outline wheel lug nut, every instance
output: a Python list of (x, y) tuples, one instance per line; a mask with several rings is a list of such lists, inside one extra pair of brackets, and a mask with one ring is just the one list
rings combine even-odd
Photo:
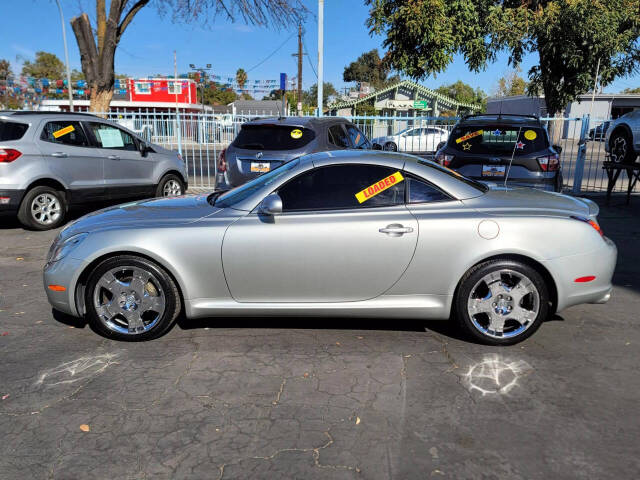
[(498, 306), (496, 305), (498, 304), (494, 302), (492, 305), (494, 307)]

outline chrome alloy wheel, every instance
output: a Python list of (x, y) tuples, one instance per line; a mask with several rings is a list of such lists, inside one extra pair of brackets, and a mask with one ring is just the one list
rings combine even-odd
[(159, 281), (152, 273), (139, 267), (123, 266), (105, 272), (96, 284), (93, 294), (94, 307), (101, 322), (109, 329), (119, 333), (134, 335), (146, 332), (153, 328), (161, 319), (166, 307), (166, 300)]
[(520, 335), (532, 325), (537, 317), (540, 310), (540, 295), (536, 287), (531, 280), (521, 273), (513, 270), (501, 269), (486, 275), (479, 280), (472, 289), (467, 302), (467, 308), (468, 314), (475, 328), (484, 335), (494, 338), (508, 338)]
[(611, 150), (611, 159), (616, 163), (623, 163), (627, 155), (627, 150), (628, 146), (626, 137), (622, 136), (619, 136), (614, 139), (613, 144)]
[(164, 184), (163, 189), (163, 196), (167, 197), (170, 196), (178, 196), (182, 194), (182, 188), (180, 184), (177, 180), (171, 179)]
[(30, 207), (32, 218), (38, 223), (44, 225), (50, 225), (57, 221), (61, 215), (61, 205), (59, 199), (53, 195), (48, 193), (43, 193), (36, 196), (31, 203), (31, 209)]

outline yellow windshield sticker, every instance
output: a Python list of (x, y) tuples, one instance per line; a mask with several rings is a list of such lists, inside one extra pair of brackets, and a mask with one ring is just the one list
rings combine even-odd
[(290, 134), (292, 138), (297, 139), (301, 138), (302, 134), (302, 131), (299, 129), (293, 129)]
[(57, 139), (58, 138), (74, 131), (75, 130), (73, 125), (70, 125), (66, 127), (53, 132), (53, 137)]
[(471, 132), (463, 136), (456, 139), (456, 143), (460, 143), (475, 137), (483, 135), (484, 131), (482, 130), (477, 130), (479, 131)]
[(362, 203), (387, 189), (404, 180), (404, 178), (399, 171), (379, 181), (359, 192), (355, 194), (356, 197), (359, 203)]
[(536, 139), (537, 137), (537, 133), (533, 130), (526, 130), (524, 134), (525, 139), (532, 141)]

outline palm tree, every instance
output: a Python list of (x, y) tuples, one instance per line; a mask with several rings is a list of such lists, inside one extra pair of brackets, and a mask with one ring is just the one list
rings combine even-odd
[(245, 85), (247, 81), (247, 73), (243, 68), (239, 68), (236, 73), (236, 82), (240, 90), (244, 90)]

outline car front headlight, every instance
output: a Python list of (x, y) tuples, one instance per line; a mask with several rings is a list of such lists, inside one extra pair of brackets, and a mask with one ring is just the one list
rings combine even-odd
[(51, 263), (59, 261), (67, 255), (81, 243), (86, 237), (89, 233), (80, 233), (75, 235), (74, 235), (61, 242), (54, 242), (49, 251), (47, 258), (47, 263)]

